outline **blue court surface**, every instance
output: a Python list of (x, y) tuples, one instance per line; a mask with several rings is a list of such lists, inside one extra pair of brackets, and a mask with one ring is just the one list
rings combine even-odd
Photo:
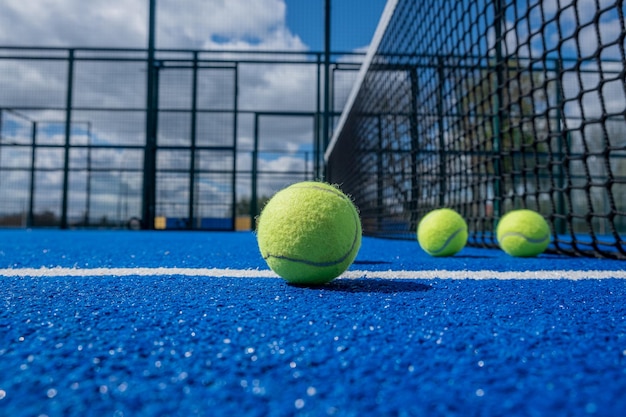
[(583, 416), (626, 416), (626, 262), (545, 255), (532, 259), (515, 259), (497, 250), (466, 248), (453, 258), (435, 259), (423, 253), (416, 242), (365, 238), (356, 261), (345, 275), (327, 285), (313, 288), (292, 286), (270, 273), (259, 254), (254, 233), (0, 230), (0, 416)]

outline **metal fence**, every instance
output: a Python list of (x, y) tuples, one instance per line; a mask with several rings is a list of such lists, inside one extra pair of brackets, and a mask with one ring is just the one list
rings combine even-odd
[[(250, 227), (263, 201), (277, 189), (296, 179), (312, 179), (323, 177), (323, 117), (338, 117), (333, 110), (323, 110), (323, 53), (156, 50), (153, 57), (144, 49), (98, 49), (1, 47), (0, 56), (0, 226), (35, 227), (128, 227), (227, 230)], [(361, 60), (360, 54), (335, 54), (329, 64), (331, 104), (337, 108), (342, 107)]]

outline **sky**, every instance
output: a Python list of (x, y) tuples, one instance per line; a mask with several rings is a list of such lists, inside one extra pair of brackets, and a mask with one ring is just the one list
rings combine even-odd
[[(183, 8), (181, 0), (157, 0), (157, 47), (185, 48), (228, 47), (234, 48), (285, 49), (321, 51), (323, 46), (324, 0), (186, 0)], [(2, 0), (0, 4), (0, 45), (38, 46), (143, 47), (147, 45), (148, 0)], [(331, 25), (332, 49), (346, 51), (365, 48), (370, 42), (386, 0), (331, 0)]]
[[(331, 49), (335, 51), (351, 51), (355, 49), (362, 49), (369, 44), (386, 2), (385, 0), (331, 0)], [(294, 32), (298, 34), (305, 44), (310, 46), (312, 50), (323, 50), (323, 33), (319, 29), (323, 28), (324, 16), (323, 0), (286, 0), (287, 12), (286, 19), (288, 27), (293, 28)]]
[[(156, 0), (156, 48), (218, 50), (275, 50), (301, 52), (322, 52), (324, 43), (324, 0)], [(0, 5), (0, 46), (147, 48), (148, 0), (1, 0)], [(314, 66), (240, 65), (240, 91), (239, 100), (240, 110), (269, 110), (314, 111), (317, 72)], [(103, 65), (82, 61), (75, 66), (74, 104), (78, 106), (113, 106), (142, 107), (145, 94), (144, 72), (132, 65)], [(64, 103), (65, 63), (0, 60), (0, 105), (20, 106), (57, 105)], [(302, 155), (295, 152), (312, 149), (313, 125), (311, 118), (273, 119), (262, 119), (261, 147), (282, 152), (262, 155), (259, 169), (276, 171), (301, 170), (303, 165)], [(332, 0), (331, 27), (332, 47), (333, 51), (364, 51), (370, 42), (386, 0)], [(134, 118), (135, 113), (118, 118), (118, 113), (108, 113), (91, 120), (90, 142), (96, 144), (139, 144), (145, 139), (142, 120)], [(140, 196), (140, 176), (111, 173), (107, 178), (93, 179), (92, 190), (110, 188), (107, 192), (98, 196), (100, 206), (114, 212), (119, 208), (118, 190), (129, 190)], [(50, 191), (35, 198), (36, 210), (59, 210), (61, 173), (52, 171), (39, 176), (37, 189)], [(159, 124), (159, 144), (184, 144), (188, 140), (188, 125), (163, 114)], [(129, 150), (99, 150), (93, 164), (103, 167), (115, 167), (142, 159)], [(189, 101), (187, 77), (163, 85), (161, 106), (180, 106), (175, 100)], [(10, 133), (10, 142), (30, 143), (30, 124), (16, 116), (4, 114), (4, 134)], [(210, 92), (199, 97), (200, 102), (228, 94), (229, 78), (211, 77), (209, 72), (199, 80), (201, 90)], [(27, 195), (26, 177), (19, 171), (4, 172), (0, 192)], [(230, 131), (229, 118), (222, 120), (201, 120), (198, 128), (204, 141)], [(238, 148), (243, 151), (252, 148), (252, 117), (239, 116)], [(21, 164), (28, 166), (29, 156), (22, 148), (4, 148), (0, 157), (2, 166)], [(38, 140), (42, 143), (63, 144), (65, 134), (57, 127), (40, 124)], [(37, 157), (37, 166), (59, 168), (62, 155), (55, 149), (39, 149)], [(164, 191), (175, 201), (187, 201), (185, 188), (172, 181)], [(39, 120), (60, 120), (64, 115), (50, 111), (30, 111), (30, 117)], [(79, 149), (70, 154), (70, 166), (83, 168), (86, 151)], [(157, 163), (160, 168), (176, 168), (188, 159), (161, 159)], [(238, 168), (245, 170), (251, 164), (249, 152), (242, 152), (238, 157)], [(86, 135), (73, 133), (73, 143), (85, 144)], [(238, 184), (238, 195), (249, 192), (249, 184)], [(207, 187), (207, 196), (215, 184), (203, 183), (198, 187)], [(86, 199), (83, 194), (71, 191), (77, 200)], [(74, 119), (85, 117), (83, 112), (74, 111)], [(351, 80), (346, 78), (343, 89), (348, 92)], [(265, 183), (261, 196), (272, 192)], [(84, 203), (71, 205), (81, 211)], [(162, 80), (172, 73), (163, 72)]]

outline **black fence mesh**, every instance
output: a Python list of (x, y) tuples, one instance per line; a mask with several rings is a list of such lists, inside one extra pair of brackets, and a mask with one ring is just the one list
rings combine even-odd
[(624, 6), (622, 2), (563, 2), (495, 0), (430, 1), (389, 0), (372, 46), (326, 154), (328, 180), (342, 184), (361, 210), (365, 234), (388, 237), (414, 238), (418, 220), (431, 209), (445, 206), (455, 209), (465, 217), (470, 228), (470, 245), (496, 247), (494, 229), (500, 217), (511, 209), (524, 207), (537, 210), (547, 218), (554, 234), (550, 251), (569, 254), (626, 258), (626, 138), (625, 33)]

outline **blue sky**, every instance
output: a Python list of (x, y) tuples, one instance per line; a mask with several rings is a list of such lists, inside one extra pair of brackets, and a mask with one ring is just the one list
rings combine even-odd
[[(331, 0), (331, 27), (332, 49), (336, 51), (349, 51), (363, 47), (369, 44), (387, 0)], [(324, 0), (286, 0), (287, 10), (286, 18), (288, 27), (301, 37), (305, 44), (309, 45), (312, 50), (323, 50), (324, 6)]]

